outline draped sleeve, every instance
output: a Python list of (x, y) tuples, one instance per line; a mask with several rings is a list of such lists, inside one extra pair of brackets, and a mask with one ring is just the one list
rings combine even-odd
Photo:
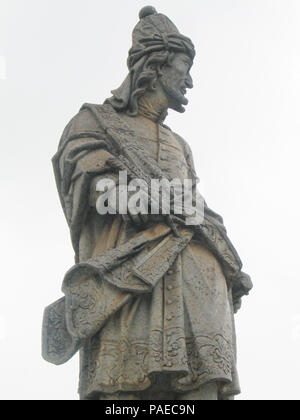
[(78, 244), (81, 232), (90, 204), (90, 195), (91, 185), (95, 177), (105, 174), (111, 174), (112, 170), (107, 161), (113, 157), (108, 150), (106, 141), (105, 132), (93, 115), (84, 105), (78, 113), (69, 123), (63, 133), (58, 150), (52, 160), (58, 190), (63, 210), (70, 229), (72, 242), (76, 255), (78, 254)]

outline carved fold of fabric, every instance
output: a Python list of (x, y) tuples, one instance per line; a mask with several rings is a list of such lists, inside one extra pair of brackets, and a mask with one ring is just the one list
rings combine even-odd
[[(161, 224), (152, 229), (146, 231), (117, 248), (105, 252), (84, 262), (77, 264), (70, 269), (65, 276), (62, 289), (66, 297), (66, 323), (68, 331), (72, 336), (82, 340), (91, 337), (99, 331), (110, 316), (118, 310), (131, 299), (132, 294), (151, 293), (154, 287), (170, 268), (181, 251), (187, 246), (193, 235), (189, 230), (182, 230), (182, 236), (178, 238), (171, 233), (169, 227)], [(150, 251), (146, 245), (150, 245), (155, 242)]]
[[(114, 283), (115, 274), (118, 274), (118, 267), (131, 257), (143, 249), (149, 239), (146, 235), (139, 235), (117, 249), (110, 250), (87, 261), (75, 265), (67, 272), (63, 282), (62, 290), (65, 294), (66, 298), (66, 320), (67, 328), (71, 335), (82, 340), (91, 337), (99, 331), (108, 318), (130, 299), (130, 295), (120, 289), (103, 282), (104, 278), (110, 280)], [(137, 288), (143, 289), (143, 284), (137, 284)], [(144, 292), (149, 291), (144, 287)]]
[[(79, 349), (83, 340), (91, 337), (98, 332), (109, 317), (130, 300), (131, 295), (107, 283), (102, 281), (101, 274), (105, 279), (105, 273), (109, 276), (113, 276), (114, 268), (139, 251), (150, 240), (145, 236), (140, 236), (118, 250), (114, 250), (91, 260), (89, 262), (76, 265), (66, 274), (63, 285), (65, 296), (45, 309), (43, 321), (43, 347), (42, 352), (44, 359), (51, 363), (62, 364), (68, 361)], [(144, 286), (144, 293), (148, 288)]]
[(162, 279), (166, 272), (171, 268), (177, 257), (186, 247), (193, 237), (193, 233), (185, 229), (179, 229), (180, 236), (176, 237), (172, 234), (167, 237), (162, 241), (152, 250), (137, 261), (134, 266), (133, 270), (133, 274), (144, 281), (147, 285), (148, 283), (153, 289), (161, 278)]
[(111, 315), (118, 311), (122, 306), (130, 300), (132, 296), (128, 294), (101, 282), (97, 276), (91, 276), (90, 270), (87, 270), (85, 277), (83, 267), (78, 273), (78, 277), (72, 279), (72, 284), (68, 284), (64, 285), (66, 312), (66, 321), (67, 329), (72, 336), (81, 341), (90, 338), (100, 330)]
[(42, 355), (45, 360), (56, 365), (64, 364), (74, 356), (80, 347), (80, 340), (69, 333), (66, 323), (65, 304), (65, 298), (62, 298), (45, 308), (43, 319), (42, 334)]

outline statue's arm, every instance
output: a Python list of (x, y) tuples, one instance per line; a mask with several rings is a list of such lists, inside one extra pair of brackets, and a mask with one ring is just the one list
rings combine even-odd
[(58, 151), (53, 159), (53, 164), (57, 186), (61, 202), (71, 233), (72, 241), (76, 256), (78, 256), (78, 250), (80, 235), (91, 205), (90, 194), (92, 184), (95, 177), (113, 172), (107, 161), (113, 157), (108, 150), (105, 132), (99, 124), (87, 110), (81, 110), (78, 115), (73, 118), (64, 131), (63, 135), (60, 142)]

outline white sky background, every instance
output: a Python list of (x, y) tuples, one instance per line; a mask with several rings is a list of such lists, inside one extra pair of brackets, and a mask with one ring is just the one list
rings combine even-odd
[[(230, 237), (244, 262), (244, 270), (251, 275), (255, 288), (236, 317), (238, 344), (239, 373), (243, 392), (238, 399), (299, 399), (300, 352), (299, 217), (300, 210), (299, 193), (300, 78), (300, 0), (153, 0), (152, 5), (170, 17), (182, 32), (193, 40), (198, 52), (192, 72), (195, 87), (188, 95), (190, 103), (184, 115), (171, 112), (166, 122), (173, 130), (184, 137), (192, 147), (202, 190), (210, 207), (222, 215)], [(118, 87), (127, 74), (126, 61), (134, 25), (138, 22), (138, 12), (148, 1), (52, 0), (0, 0), (0, 68), (1, 210), (0, 399), (77, 399), (78, 357), (73, 358), (67, 365), (58, 367), (48, 364), (39, 356), (43, 308), (62, 296), (60, 289), (64, 273), (73, 265), (73, 255), (67, 226), (59, 202), (50, 160), (56, 150), (63, 128), (84, 102), (100, 103), (110, 95), (110, 90)]]

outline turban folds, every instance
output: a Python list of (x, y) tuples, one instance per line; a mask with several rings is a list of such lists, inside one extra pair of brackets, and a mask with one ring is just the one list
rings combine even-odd
[(143, 56), (148, 55), (154, 52), (165, 51), (183, 52), (190, 56), (193, 61), (195, 54), (194, 47), (190, 39), (178, 33), (174, 33), (168, 34), (164, 33), (160, 34), (156, 33), (151, 37), (143, 38), (135, 45), (129, 50), (128, 65), (129, 69), (131, 69), (137, 61), (141, 59)]

